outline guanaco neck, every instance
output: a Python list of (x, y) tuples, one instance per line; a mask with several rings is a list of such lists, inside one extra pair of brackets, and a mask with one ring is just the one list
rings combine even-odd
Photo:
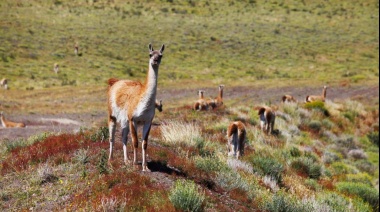
[(146, 80), (145, 88), (146, 90), (144, 95), (147, 100), (150, 105), (151, 102), (151, 105), (155, 105), (156, 100), (158, 73), (158, 66), (154, 67), (153, 67), (151, 63), (149, 61), (149, 68)]
[(221, 85), (219, 88), (219, 98), (222, 99), (223, 97), (223, 88)]
[(326, 93), (327, 87), (325, 86), (323, 90), (322, 96), (325, 98), (326, 98)]
[(1, 125), (4, 127), (6, 127), (6, 122), (2, 114), (0, 117)]

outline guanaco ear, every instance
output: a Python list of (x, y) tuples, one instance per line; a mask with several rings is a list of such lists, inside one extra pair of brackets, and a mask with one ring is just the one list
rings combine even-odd
[(150, 42), (148, 47), (150, 52), (153, 52), (154, 51), (153, 47), (151, 43)]
[(164, 43), (159, 51), (161, 54), (162, 54), (165, 48), (165, 47)]

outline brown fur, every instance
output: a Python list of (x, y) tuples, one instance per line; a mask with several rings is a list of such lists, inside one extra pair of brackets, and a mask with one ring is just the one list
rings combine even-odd
[(244, 155), (244, 148), (245, 144), (246, 132), (245, 125), (240, 121), (234, 121), (236, 122), (231, 122), (227, 130), (227, 136), (228, 140), (227, 147), (228, 155), (232, 155), (239, 159), (239, 157)]
[(211, 109), (215, 109), (217, 107), (216, 102), (214, 99), (207, 99), (206, 102), (209, 107), (211, 107)]
[(120, 80), (115, 78), (110, 78), (110, 80), (109, 78), (107, 82), (110, 88), (114, 83), (115, 83)]
[(199, 97), (199, 98), (195, 103), (193, 109), (194, 107), (194, 110), (200, 111), (204, 110), (208, 110), (208, 106), (207, 102), (204, 98), (204, 92), (206, 91), (200, 90), (198, 91)]
[(146, 152), (149, 134), (153, 118), (155, 114), (156, 100), (158, 71), (162, 56), (165, 47), (163, 44), (159, 51), (153, 50), (152, 44), (149, 44), (150, 57), (149, 62), (149, 68), (145, 83), (128, 80), (120, 80), (113, 78), (108, 80), (108, 122), (110, 134), (110, 151), (109, 160), (112, 160), (113, 146), (115, 138), (116, 122), (119, 121), (122, 127), (122, 137), (124, 157), (124, 161), (127, 165), (128, 160), (127, 153), (127, 140), (129, 132), (131, 132), (132, 142), (134, 149), (133, 163), (137, 165), (137, 151), (138, 145), (137, 128), (139, 124), (143, 124), (142, 149), (142, 163), (143, 171), (149, 171), (146, 160)]
[(282, 98), (282, 102), (285, 102), (283, 103), (288, 102), (297, 102), (297, 101), (293, 96), (289, 95), (284, 95)]
[(325, 102), (326, 96), (327, 86), (324, 86), (322, 93), (322, 95), (310, 95), (306, 96), (306, 97), (305, 101), (308, 102), (320, 101)]
[(25, 124), (23, 123), (18, 123), (9, 121), (4, 118), (3, 112), (1, 112), (0, 115), (0, 120), (3, 127), (8, 128), (24, 128), (25, 126)]
[(258, 114), (260, 117), (260, 124), (261, 130), (262, 130), (267, 134), (269, 134), (273, 132), (274, 128), (275, 118), (275, 114), (272, 108), (264, 106), (258, 106), (260, 107), (255, 107), (256, 110), (258, 110)]
[(215, 100), (216, 107), (218, 107), (222, 105), (223, 105), (223, 91), (224, 85), (219, 85), (219, 91), (218, 96)]

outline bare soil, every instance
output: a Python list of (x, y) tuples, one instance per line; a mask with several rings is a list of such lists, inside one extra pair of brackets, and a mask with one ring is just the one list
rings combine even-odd
[[(63, 132), (76, 133), (82, 128), (86, 128), (97, 127), (107, 122), (107, 111), (98, 111), (97, 113), (79, 114), (68, 114), (64, 113), (51, 115), (38, 114), (22, 115), (7, 118), (12, 121), (19, 122), (24, 122), (27, 128), (6, 128), (0, 127), (0, 140), (9, 139), (27, 138), (32, 135), (38, 134), (44, 132), (51, 132), (56, 133)], [(291, 85), (286, 87), (261, 88), (255, 87), (230, 87), (226, 86), (224, 89), (224, 99), (227, 105), (229, 101), (237, 102), (243, 105), (273, 104), (272, 105), (280, 104), (281, 98), (284, 94), (289, 94), (294, 96), (300, 102), (304, 102), (306, 95), (320, 95), (323, 89), (319, 87), (298, 87)], [(341, 86), (329, 87), (327, 91), (327, 99), (336, 102), (343, 101), (349, 99), (361, 102), (365, 105), (371, 105), (378, 108), (379, 100), (379, 85), (366, 86), (365, 84), (360, 86)], [(173, 103), (181, 102), (190, 106), (197, 97), (197, 90), (184, 88), (186, 89), (160, 89), (157, 98), (163, 100), (164, 109), (171, 108), (183, 105), (177, 105)], [(217, 88), (198, 88), (206, 91), (205, 97), (215, 97), (217, 94)], [(103, 102), (103, 99), (98, 100)]]

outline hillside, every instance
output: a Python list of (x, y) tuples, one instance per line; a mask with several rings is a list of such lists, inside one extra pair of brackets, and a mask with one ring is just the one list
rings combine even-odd
[[(0, 2), (0, 79), (9, 78), (9, 90), (0, 88), (0, 109), (8, 119), (26, 123), (27, 128), (15, 129), (0, 127), (0, 207), (2, 211), (282, 211), (379, 211), (379, 19), (378, 0), (347, 2), (343, 1), (249, 0), (228, 1), (206, 0), (148, 0), (144, 1), (126, 0), (52, 0), (5, 0)], [(148, 143), (147, 154), (149, 172), (141, 172), (141, 142), (138, 151), (138, 165), (124, 164), (120, 129), (118, 125), (113, 161), (107, 162), (109, 151), (106, 96), (107, 79), (113, 77), (144, 81), (148, 63), (148, 43), (157, 48), (166, 45), (159, 73), (157, 98), (163, 100), (163, 112), (156, 112)], [(245, 155), (238, 160), (226, 155), (227, 126), (238, 119), (246, 125)], [(192, 109), (198, 90), (205, 90), (205, 98), (216, 97), (219, 84), (225, 84), (223, 106), (209, 111), (196, 111)], [(259, 116), (254, 108), (261, 105), (271, 106), (277, 113), (273, 133), (267, 135), (259, 129)], [(328, 85), (326, 102), (304, 103), (306, 95), (321, 94), (323, 85)], [(283, 94), (292, 94), (299, 103), (281, 103)], [(129, 136), (127, 148), (130, 160), (133, 152)], [(60, 64), (58, 74), (53, 71), (54, 63)], [(76, 43), (79, 47), (78, 55), (73, 52)]]

